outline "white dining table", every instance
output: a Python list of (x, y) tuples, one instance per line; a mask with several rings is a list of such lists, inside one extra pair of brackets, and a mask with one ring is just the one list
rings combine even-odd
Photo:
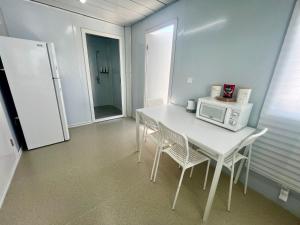
[(136, 134), (137, 150), (140, 151), (140, 119), (139, 114), (142, 113), (155, 120), (161, 122), (170, 128), (179, 133), (186, 135), (189, 141), (200, 148), (199, 150), (213, 159), (217, 161), (214, 174), (205, 209), (203, 217), (203, 221), (206, 222), (209, 216), (214, 198), (217, 187), (223, 164), (225, 158), (231, 154), (239, 145), (242, 141), (250, 135), (255, 132), (255, 129), (250, 127), (246, 127), (236, 132), (231, 131), (196, 118), (195, 114), (186, 112), (185, 108), (181, 106), (170, 104), (167, 105), (136, 109)]

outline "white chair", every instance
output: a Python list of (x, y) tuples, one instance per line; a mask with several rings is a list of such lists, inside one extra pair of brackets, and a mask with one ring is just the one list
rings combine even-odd
[(154, 159), (151, 173), (150, 180), (152, 180), (155, 166), (156, 160), (158, 154), (158, 150), (160, 141), (160, 134), (158, 130), (158, 125), (157, 121), (154, 120), (143, 113), (139, 113), (139, 115), (140, 119), (144, 126), (142, 137), (141, 147), (140, 150), (138, 158), (139, 163), (140, 162), (143, 149), (143, 146), (146, 141), (148, 137), (156, 144), (156, 148), (155, 155)]
[[(164, 104), (163, 99), (157, 98), (159, 99), (149, 99), (145, 101), (145, 107), (151, 107), (160, 106)], [(144, 133), (146, 133), (147, 135), (148, 129), (150, 127), (145, 126)], [(145, 142), (147, 137), (145, 134), (144, 137)], [(158, 126), (157, 129), (155, 130), (158, 130)]]
[[(159, 148), (159, 152), (157, 158), (157, 160), (153, 182), (157, 181), (156, 180), (159, 163), (161, 154), (164, 153), (168, 154), (170, 157), (182, 167), (182, 171), (181, 175), (175, 196), (172, 207), (172, 209), (176, 209), (175, 208), (176, 201), (178, 196), (182, 181), (186, 169), (191, 168), (203, 162), (207, 161), (207, 165), (206, 172), (203, 189), (205, 190), (206, 186), (208, 173), (210, 164), (210, 159), (199, 152), (193, 149), (189, 148), (188, 140), (186, 136), (178, 133), (172, 130), (159, 122), (159, 129), (161, 136), (161, 140)], [(164, 145), (165, 142), (169, 143), (168, 147)]]
[[(225, 158), (223, 166), (224, 166), (231, 171), (230, 181), (229, 192), (227, 206), (227, 210), (230, 211), (231, 203), (232, 190), (233, 180), (234, 174), (235, 164), (241, 160), (245, 161), (246, 159), (247, 161), (247, 166), (245, 182), (244, 187), (244, 194), (246, 194), (247, 190), (248, 179), (250, 164), (251, 157), (252, 145), (259, 137), (265, 134), (268, 130), (269, 129), (265, 128), (264, 129), (257, 133), (250, 136), (244, 140), (234, 152), (234, 153), (229, 156)], [(244, 154), (240, 154), (239, 152), (245, 148), (246, 147)], [(238, 172), (237, 173), (237, 177), (238, 177), (241, 170), (241, 166)], [(236, 179), (235, 184), (237, 180), (238, 179)]]

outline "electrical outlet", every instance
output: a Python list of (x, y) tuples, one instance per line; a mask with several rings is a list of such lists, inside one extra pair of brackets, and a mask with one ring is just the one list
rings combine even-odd
[(190, 84), (194, 83), (193, 82), (193, 78), (192, 77), (188, 77), (187, 79), (187, 83)]
[(283, 201), (286, 202), (288, 198), (289, 194), (289, 189), (284, 187), (282, 187), (280, 191), (279, 197), (278, 198)]

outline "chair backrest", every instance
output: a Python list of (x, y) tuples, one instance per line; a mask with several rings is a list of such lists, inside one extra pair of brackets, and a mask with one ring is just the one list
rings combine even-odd
[(177, 149), (177, 150), (175, 154), (179, 155), (187, 161), (189, 157), (189, 146), (187, 137), (184, 135), (176, 132), (165, 125), (163, 123), (159, 122), (159, 130), (161, 134), (162, 140), (162, 141), (166, 141), (172, 145), (177, 145), (180, 147), (175, 149)]
[(257, 139), (258, 138), (265, 134), (268, 130), (268, 128), (265, 128), (261, 130), (261, 131), (251, 135), (244, 140), (240, 145), (238, 149), (240, 150), (241, 149), (249, 145), (254, 143)]
[(140, 117), (143, 124), (147, 127), (153, 130), (159, 130), (159, 127), (158, 122), (144, 114), (145, 113), (140, 113)]

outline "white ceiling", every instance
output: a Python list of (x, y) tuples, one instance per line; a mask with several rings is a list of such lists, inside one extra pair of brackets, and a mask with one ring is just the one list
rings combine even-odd
[(44, 4), (58, 8), (63, 9), (84, 15), (102, 20), (119, 25), (129, 25), (134, 23), (157, 11), (162, 8), (171, 3), (177, 0), (86, 0), (86, 4), (82, 4), (79, 0), (31, 0), (31, 1), (40, 3)]

